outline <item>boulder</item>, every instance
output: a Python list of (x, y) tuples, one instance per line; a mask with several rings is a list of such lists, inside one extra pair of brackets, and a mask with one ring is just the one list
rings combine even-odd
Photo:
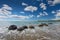
[(25, 29), (23, 27), (19, 27), (18, 29), (17, 27), (17, 31), (23, 31)]
[(29, 28), (27, 26), (23, 26), (24, 30), (25, 29)]
[(10, 25), (8, 29), (9, 30), (16, 30), (17, 28), (17, 26), (15, 25)]
[(30, 29), (34, 29), (34, 26), (30, 25), (29, 27)]

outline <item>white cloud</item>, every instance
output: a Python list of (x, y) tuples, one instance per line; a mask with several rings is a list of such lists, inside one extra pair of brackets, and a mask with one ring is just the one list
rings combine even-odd
[(57, 4), (60, 3), (60, 0), (54, 0), (53, 3), (53, 4)]
[(57, 12), (53, 11), (50, 13), (54, 14)]
[(29, 17), (28, 16), (18, 15), (10, 15), (9, 18), (13, 18), (24, 19), (28, 19)]
[(17, 15), (11, 15), (7, 16), (3, 15), (2, 17), (0, 14), (0, 18), (17, 18), (19, 16)]
[(39, 15), (36, 16), (38, 17), (47, 16), (48, 14), (48, 13), (44, 11), (41, 13), (40, 11)]
[(22, 3), (23, 6), (27, 6), (29, 5), (23, 2)]
[(60, 10), (56, 10), (56, 12), (60, 12)]
[(19, 18), (23, 19), (27, 19), (32, 18), (35, 16), (33, 15), (24, 16), (20, 15)]
[(6, 18), (12, 18), (23, 19), (28, 19), (34, 17), (32, 15), (28, 16), (18, 15), (10, 15), (8, 16), (0, 16), (0, 19), (3, 18), (1, 19)]
[(60, 0), (52, 0), (54, 1), (50, 0), (46, 0), (49, 2), (47, 3), (53, 6), (56, 4), (59, 4), (60, 2)]
[(37, 17), (40, 17), (40, 15), (37, 15)]
[(35, 16), (33, 15), (24, 16), (20, 15), (19, 17), (18, 15), (18, 18), (25, 19), (33, 18)]
[(44, 10), (46, 10), (47, 6), (46, 8), (46, 4), (42, 3), (41, 2), (40, 7)]
[(52, 6), (53, 6), (53, 1), (51, 0), (47, 0), (49, 5)]
[(60, 12), (60, 10), (55, 10), (57, 11), (53, 11), (50, 13), (57, 14)]
[(56, 15), (54, 16), (60, 16), (60, 10), (56, 10)]
[(8, 18), (8, 16), (12, 14), (11, 10), (13, 9), (9, 6), (5, 4), (2, 5), (4, 6), (0, 8), (0, 18)]
[(34, 15), (29, 15), (30, 18), (34, 17)]
[(41, 17), (42, 16), (45, 15), (43, 13), (39, 13)]
[(55, 16), (56, 18), (54, 19), (58, 19), (56, 20), (60, 19), (60, 10), (57, 10)]
[(12, 14), (10, 11), (2, 9), (0, 9), (0, 14), (5, 15)]
[(6, 16), (0, 16), (0, 18), (9, 18)]
[(44, 11), (43, 10), (44, 15), (48, 15), (48, 13)]
[(26, 12), (21, 11), (20, 13), (24, 14)]
[(23, 19), (27, 19), (32, 18), (35, 16), (33, 15), (24, 16), (20, 15), (19, 18)]
[(56, 16), (60, 16), (60, 12), (57, 12)]
[(9, 18), (13, 18), (24, 19), (28, 19), (34, 17), (34, 15), (22, 16), (24, 15), (10, 15)]
[(44, 15), (44, 14), (40, 12), (38, 16), (37, 14), (37, 17), (40, 17)]
[(4, 4), (2, 8), (0, 8), (0, 14), (3, 15), (7, 15), (12, 14), (10, 10), (11, 10), (13, 9), (9, 6), (5, 4)]
[(27, 16), (19, 15), (11, 15), (7, 16), (0, 16), (0, 18), (12, 18), (23, 19), (28, 19), (34, 17), (31, 15)]
[(12, 8), (6, 4), (3, 4), (3, 5), (2, 9), (11, 10), (12, 10)]
[(34, 6), (28, 6), (23, 10), (28, 11), (29, 11), (33, 12), (37, 10), (38, 8)]
[(7, 17), (12, 18), (18, 18), (18, 15), (10, 15)]
[(18, 15), (18, 18), (23, 19), (29, 19), (29, 16), (24, 16), (20, 15), (19, 17)]

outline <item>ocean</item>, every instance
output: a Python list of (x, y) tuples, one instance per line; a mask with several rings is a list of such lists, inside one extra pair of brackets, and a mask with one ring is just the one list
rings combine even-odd
[(28, 25), (34, 25), (32, 24), (36, 25), (35, 24), (47, 23), (51, 23), (58, 24), (56, 23), (60, 24), (60, 22), (44, 22), (32, 21), (0, 21), (0, 27), (8, 27), (10, 25), (15, 25), (19, 26)]

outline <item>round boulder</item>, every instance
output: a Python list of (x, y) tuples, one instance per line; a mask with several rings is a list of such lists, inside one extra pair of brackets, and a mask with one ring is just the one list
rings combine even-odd
[(41, 27), (45, 26), (42, 24), (37, 25), (40, 27)]
[(17, 26), (16, 25), (12, 25), (10, 26), (9, 26), (8, 30), (16, 30), (17, 28)]
[(30, 29), (34, 29), (34, 26), (30, 25), (29, 27)]
[(23, 31), (25, 29), (23, 27), (19, 27), (18, 29), (17, 27), (17, 31)]
[(29, 28), (27, 26), (23, 26), (24, 30), (25, 29)]

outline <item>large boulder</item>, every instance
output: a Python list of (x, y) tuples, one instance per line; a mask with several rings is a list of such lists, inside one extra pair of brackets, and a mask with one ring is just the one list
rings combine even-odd
[(25, 29), (29, 28), (26, 26), (25, 26), (21, 26)]
[(30, 25), (29, 27), (30, 29), (34, 29), (34, 26)]
[(9, 26), (8, 30), (16, 30), (17, 28), (17, 26), (16, 25), (12, 25), (10, 26)]
[(44, 25), (43, 24), (39, 24), (38, 27), (43, 27)]
[(50, 24), (54, 24), (52, 23), (47, 23)]
[(23, 31), (25, 29), (23, 27), (19, 27), (18, 29), (17, 27), (17, 31)]
[(43, 25), (47, 26), (49, 25), (45, 23)]
[(39, 27), (48, 26), (48, 24), (44, 23), (38, 25)]
[(23, 26), (21, 27), (20, 27), (16, 30), (19, 31), (23, 31), (24, 29), (28, 29), (28, 27), (27, 26)]

